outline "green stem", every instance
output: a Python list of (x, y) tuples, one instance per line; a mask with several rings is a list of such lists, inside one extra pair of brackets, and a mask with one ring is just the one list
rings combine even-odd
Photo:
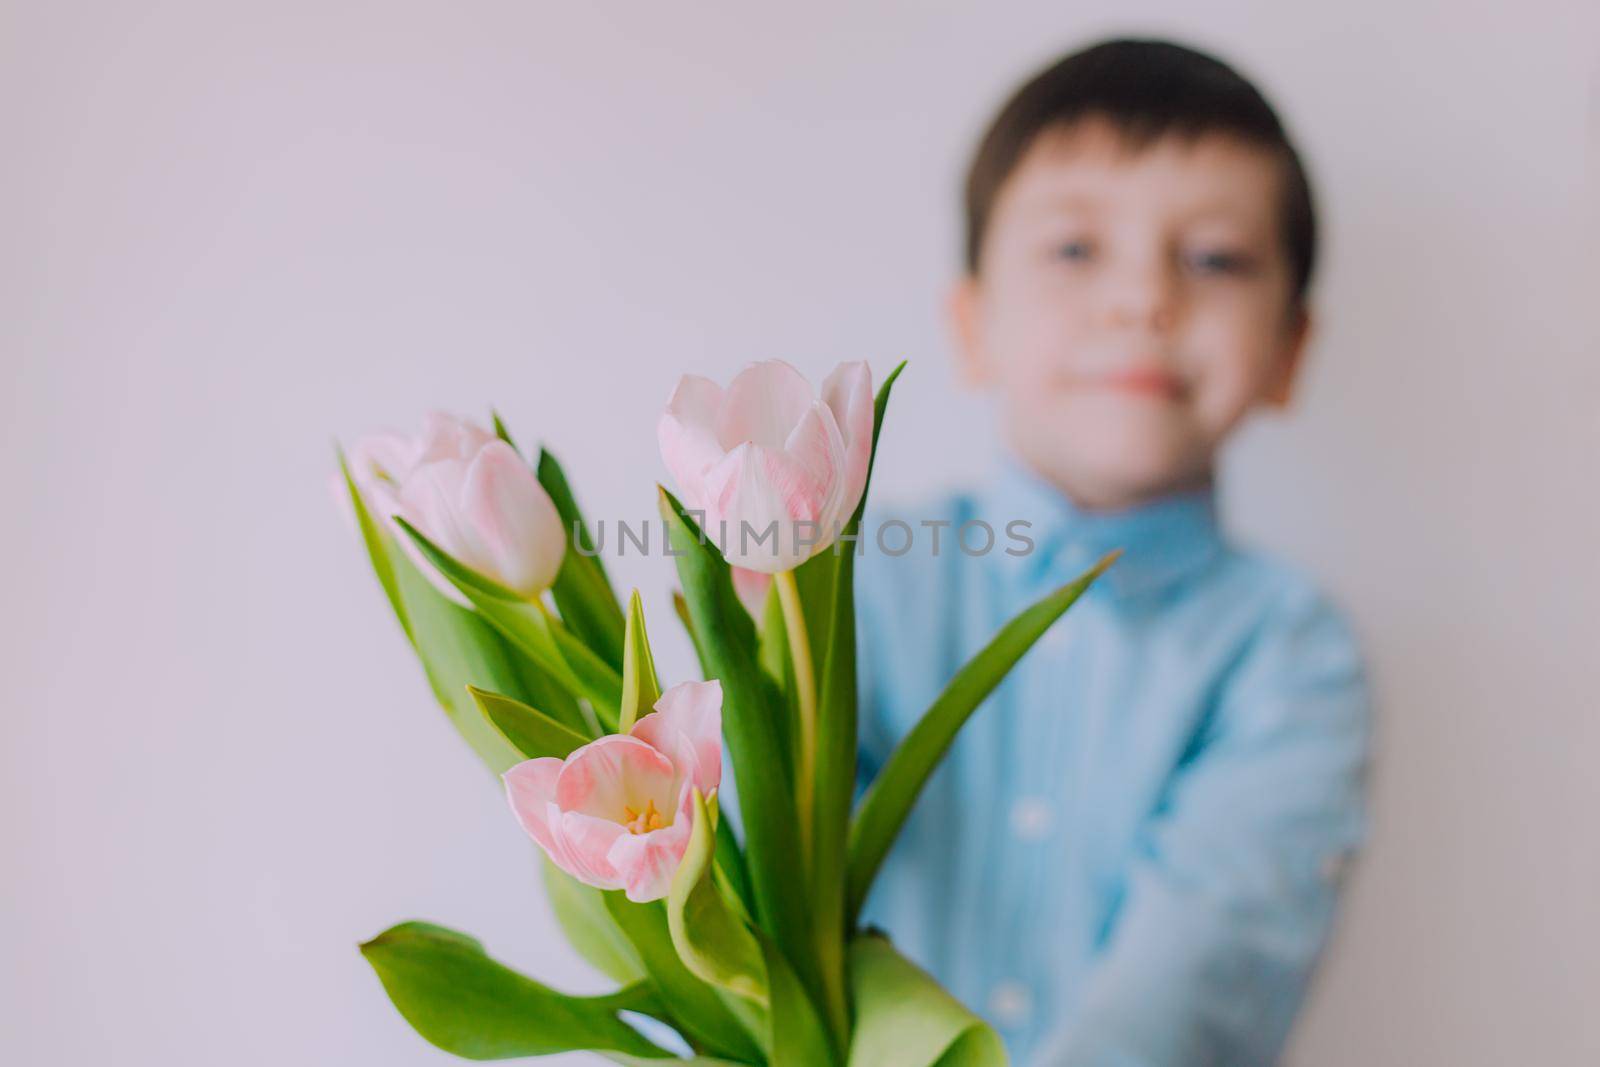
[(793, 571), (783, 571), (774, 575), (795, 674), (799, 722), (799, 753), (796, 785), (798, 814), (802, 853), (808, 867), (812, 847), (811, 830), (815, 774), (817, 702), (816, 682), (807, 628), (798, 587)]
[(561, 682), (575, 696), (582, 698), (581, 706), (595, 736), (619, 731), (622, 678), (590, 648), (567, 629), (561, 619), (554, 613), (541, 595), (531, 599), (543, 622), (542, 636), (561, 671)]

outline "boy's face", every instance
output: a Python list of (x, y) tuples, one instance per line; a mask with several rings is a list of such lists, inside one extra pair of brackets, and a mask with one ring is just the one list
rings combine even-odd
[(1135, 153), (1109, 123), (1093, 119), (1039, 136), (999, 191), (983, 242), (980, 273), (957, 284), (951, 306), (967, 377), (999, 391), (1009, 443), (1023, 459), (1085, 507), (1117, 508), (1206, 481), (1220, 444), (1253, 406), (1286, 401), (1306, 334), (1306, 316), (1291, 304), (1291, 275), (1281, 236), (1281, 163), (1265, 150), (1228, 137), (1161, 138)]

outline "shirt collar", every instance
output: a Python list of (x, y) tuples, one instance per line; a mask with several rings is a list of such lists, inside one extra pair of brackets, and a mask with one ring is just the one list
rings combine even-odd
[(1218, 525), (1214, 491), (1209, 488), (1174, 493), (1134, 507), (1109, 512), (1082, 508), (1016, 458), (1005, 456), (983, 499), (988, 520), (1006, 545), (1017, 545), (1006, 525), (1021, 519), (1030, 525), (1011, 528), (1033, 540), (1033, 549), (1021, 555), (1004, 555), (1010, 579), (1020, 587), (1041, 590), (1067, 582), (1109, 552), (1120, 549), (1125, 553), (1094, 587), (1121, 598), (1161, 591), (1202, 570), (1220, 555), (1225, 545)]

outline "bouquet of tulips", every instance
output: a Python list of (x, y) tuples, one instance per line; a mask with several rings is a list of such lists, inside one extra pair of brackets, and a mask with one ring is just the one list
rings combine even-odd
[[(794, 367), (774, 361), (747, 367), (726, 389), (694, 375), (682, 378), (658, 424), (659, 447), (681, 495), (658, 488), (660, 517), (682, 589), (674, 600), (705, 677), (664, 687), (655, 669), (638, 593), (619, 603), (567, 478), (548, 450), (527, 461), (497, 417), (492, 431), (446, 416), (429, 416), (420, 435), (371, 436), (350, 449), (343, 477), (371, 563), (447, 717), (503, 784), (513, 816), (544, 853), (548, 898), (571, 944), (618, 988), (601, 996), (569, 996), (497, 963), (473, 937), (425, 922), (400, 923), (360, 947), (402, 1016), (430, 1043), (468, 1059), (503, 1059), (589, 1049), (616, 1062), (894, 1067), (1005, 1063), (1000, 1038), (857, 916), (877, 871), (925, 782), (967, 718), (1034, 641), (1075, 601), (1108, 561), (1039, 601), (1010, 622), (952, 679), (856, 803), (857, 687), (853, 572), (872, 457), (898, 367), (875, 395), (865, 363), (840, 365), (816, 392)], [(725, 740), (742, 818), (719, 818)]]

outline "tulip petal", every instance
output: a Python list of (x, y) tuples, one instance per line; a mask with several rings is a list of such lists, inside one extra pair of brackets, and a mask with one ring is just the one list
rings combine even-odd
[(824, 525), (824, 543), (832, 543), (833, 527), (837, 522), (844, 486), (845, 444), (831, 409), (819, 402), (806, 412), (785, 443), (783, 457), (790, 470), (803, 472), (821, 502), (814, 520)]
[(359, 487), (365, 491), (371, 483), (387, 483), (391, 488), (402, 482), (416, 464), (420, 449), (410, 438), (398, 433), (386, 432), (366, 436), (355, 443), (349, 451), (349, 468)]
[(610, 851), (619, 840), (634, 836), (621, 825), (607, 819), (569, 810), (561, 813), (557, 837), (562, 852), (557, 862), (580, 880), (597, 888), (614, 889), (623, 887), (621, 875), (607, 857)]
[[(792, 569), (815, 553), (817, 543), (826, 533), (827, 508), (834, 493), (832, 479), (820, 484), (809, 470), (782, 454), (749, 442), (735, 449), (707, 475), (706, 486), (710, 494), (707, 509), (707, 534), (720, 539), (723, 554), (731, 564), (767, 574)], [(814, 543), (803, 547), (797, 543), (802, 536)], [(816, 529), (803, 525), (815, 523)]]
[(863, 360), (839, 364), (823, 383), (822, 400), (833, 413), (842, 436), (845, 450), (844, 483), (840, 512), (845, 522), (853, 515), (863, 493), (870, 464), (875, 415), (870, 368)]
[[(347, 461), (348, 469), (368, 512), (387, 523), (401, 510), (398, 494), (399, 487), (414, 468), (418, 447), (412, 440), (401, 434), (386, 432), (366, 436), (356, 442), (349, 451)], [(345, 492), (342, 479), (335, 477), (342, 497)]]
[[(452, 556), (462, 560), (476, 555), (471, 534), (457, 518), (455, 500), (466, 465), (460, 460), (446, 460), (428, 464), (410, 473), (395, 495), (391, 509), (383, 513), (389, 520), (399, 514)], [(457, 604), (471, 606), (465, 597), (424, 556), (409, 536), (396, 529), (396, 539), (410, 560), (437, 590)]]
[(724, 395), (717, 414), (716, 427), (717, 440), (724, 450), (730, 450), (750, 441), (772, 451), (781, 451), (792, 430), (815, 400), (812, 388), (800, 372), (784, 361), (771, 360), (751, 364), (736, 376)]
[(480, 450), (467, 469), (459, 501), (464, 523), (472, 530), (472, 540), (481, 558), (462, 560), (524, 596), (535, 596), (553, 583), (564, 556), (566, 541), (559, 512), (532, 470), (507, 443), (495, 439)]
[(564, 760), (553, 757), (542, 757), (521, 762), (508, 769), (502, 776), (510, 806), (516, 819), (538, 844), (554, 857), (556, 844), (550, 824), (548, 808), (554, 799), (556, 781), (562, 769)]
[(400, 514), (452, 556), (464, 560), (478, 555), (475, 537), (469, 527), (462, 522), (458, 506), (460, 494), (468, 468), (466, 460), (446, 459), (424, 464), (411, 473), (399, 491)]
[(658, 442), (664, 462), (691, 507), (704, 509), (703, 475), (725, 454), (716, 437), (716, 419), (723, 397), (723, 389), (704, 377), (686, 375), (680, 379), (658, 424)]
[(643, 834), (623, 834), (614, 840), (607, 855), (607, 863), (622, 883), (628, 899), (641, 903), (660, 899), (668, 894), (672, 878), (686, 853), (693, 820), (683, 811), (678, 811), (671, 825)]
[(745, 608), (757, 622), (762, 619), (772, 579), (771, 574), (740, 567), (732, 567), (731, 571), (734, 591)]
[(485, 430), (466, 420), (438, 411), (425, 413), (418, 453), (414, 461), (418, 465), (443, 460), (468, 460), (495, 438)]
[(607, 735), (576, 750), (567, 759), (555, 786), (555, 801), (566, 814), (576, 812), (619, 823), (624, 820), (624, 808), (641, 811), (651, 802), (664, 813), (675, 798), (678, 775), (669, 757), (642, 740), (626, 735)]
[(656, 702), (653, 711), (636, 722), (631, 735), (672, 758), (681, 780), (687, 780), (706, 795), (719, 786), (721, 778), (721, 741), (722, 691), (720, 681), (713, 680), (702, 682), (684, 682), (667, 689)]

